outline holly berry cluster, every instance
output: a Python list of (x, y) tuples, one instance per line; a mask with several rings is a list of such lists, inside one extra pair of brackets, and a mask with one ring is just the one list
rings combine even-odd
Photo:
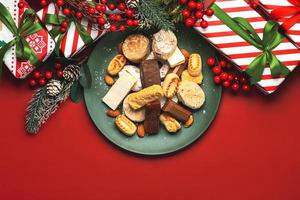
[(222, 59), (218, 60), (213, 57), (209, 57), (207, 60), (208, 67), (209, 65), (214, 75), (214, 83), (218, 85), (222, 85), (225, 88), (230, 88), (232, 91), (237, 92), (241, 90), (245, 92), (249, 92), (251, 88), (250, 87), (249, 81), (246, 75), (239, 73), (234, 72), (234, 70), (232, 70), (232, 66), (231, 63), (227, 62), (226, 61)]
[(48, 70), (44, 72), (39, 71), (37, 70), (33, 72), (32, 76), (29, 80), (29, 86), (33, 88), (37, 86), (38, 86), (42, 87), (46, 85), (49, 80), (56, 77), (57, 78), (61, 78), (63, 77), (63, 73), (62, 66), (60, 63), (55, 63), (54, 66), (55, 72)]
[(211, 16), (214, 14), (214, 11), (210, 8), (205, 9), (204, 6), (203, 2), (195, 0), (180, 0), (180, 2), (179, 2), (184, 8), (181, 13), (185, 21), (185, 25), (188, 27), (198, 27), (207, 28), (209, 24), (208, 23), (207, 21), (202, 18), (205, 16), (205, 15), (210, 17)]
[[(135, 27), (139, 25), (139, 21), (134, 18), (135, 14), (134, 10), (127, 7), (123, 0), (118, 0), (117, 3), (110, 3), (106, 0), (100, 0), (100, 3), (96, 3), (93, 1), (81, 0), (40, 0), (40, 4), (44, 7), (48, 5), (49, 3), (53, 1), (58, 7), (62, 8), (62, 11), (65, 16), (72, 16), (79, 20), (85, 18), (93, 23), (97, 23), (102, 30), (106, 24), (110, 24), (109, 28), (111, 32), (121, 31), (124, 32), (127, 27)], [(61, 32), (66, 32), (68, 26), (69, 20), (66, 20), (61, 23)], [(108, 11), (115, 11), (113, 12), (106, 12)]]

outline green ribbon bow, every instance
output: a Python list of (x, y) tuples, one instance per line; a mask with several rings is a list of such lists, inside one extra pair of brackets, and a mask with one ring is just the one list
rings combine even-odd
[(69, 22), (67, 28), (68, 30), (72, 21), (75, 25), (77, 30), (78, 31), (81, 38), (86, 45), (91, 44), (93, 41), (92, 37), (90, 35), (78, 21), (78, 20), (71, 15), (67, 18), (64, 16), (60, 16), (57, 14), (47, 14), (45, 17), (44, 23), (47, 24), (53, 25), (55, 27), (48, 33), (54, 38), (58, 37), (57, 42), (56, 40), (57, 46), (56, 44), (55, 51), (58, 56), (59, 54), (59, 49), (61, 45), (62, 40), (67, 32), (61, 32), (60, 27), (61, 23), (66, 20)]
[(251, 83), (255, 83), (260, 81), (263, 74), (264, 69), (267, 64), (270, 66), (271, 73), (273, 77), (280, 75), (287, 76), (290, 71), (272, 52), (273, 48), (274, 49), (283, 41), (284, 37), (281, 33), (278, 32), (278, 25), (273, 21), (268, 21), (264, 28), (263, 35), (263, 39), (260, 38), (251, 24), (244, 18), (238, 17), (232, 18), (227, 14), (219, 7), (214, 3), (211, 7), (214, 11), (215, 15), (228, 27), (246, 41), (263, 52), (253, 60), (247, 67), (246, 72), (251, 78)]
[(2, 73), (3, 59), (7, 51), (15, 45), (16, 45), (16, 57), (19, 59), (29, 61), (32, 65), (36, 65), (40, 63), (41, 62), (37, 55), (36, 54), (30, 47), (27, 42), (26, 43), (25, 37), (37, 32), (42, 29), (42, 28), (41, 24), (37, 22), (35, 23), (36, 16), (35, 15), (35, 11), (31, 9), (27, 9), (23, 14), (21, 19), (21, 23), (19, 27), (16, 25), (10, 13), (6, 7), (1, 3), (0, 4), (0, 21), (11, 31), (14, 36), (14, 39), (9, 42), (0, 49), (0, 77)]

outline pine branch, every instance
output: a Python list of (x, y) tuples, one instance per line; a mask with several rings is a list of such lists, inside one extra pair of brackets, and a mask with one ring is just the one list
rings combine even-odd
[(26, 122), (26, 129), (29, 133), (34, 134), (36, 134), (39, 130), (42, 125), (49, 119), (52, 114), (56, 112), (61, 103), (63, 102), (69, 97), (70, 93), (70, 89), (73, 83), (72, 81), (71, 83), (67, 83), (64, 88), (58, 96), (54, 97), (50, 97), (50, 96), (46, 94), (46, 87), (40, 88), (36, 90), (32, 98), (27, 109)]
[[(152, 25), (159, 29), (172, 30), (176, 29), (175, 28), (174, 24), (170, 21), (164, 9), (164, 7), (161, 7), (160, 4), (152, 0), (140, 0), (139, 3), (138, 7), (138, 11), (140, 15), (140, 21), (143, 29), (143, 23)], [(145, 28), (149, 28), (149, 25), (148, 27)]]

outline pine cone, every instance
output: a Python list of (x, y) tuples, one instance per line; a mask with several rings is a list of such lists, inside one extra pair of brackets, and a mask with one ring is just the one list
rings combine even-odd
[(64, 69), (63, 73), (63, 77), (66, 81), (73, 82), (78, 80), (80, 73), (80, 67), (77, 65), (69, 65)]
[(126, 4), (128, 8), (135, 9), (137, 9), (138, 3), (139, 5), (139, 0), (126, 0)]
[(53, 79), (49, 81), (46, 86), (46, 94), (52, 97), (54, 97), (58, 95), (62, 90), (62, 85), (60, 81), (58, 80)]

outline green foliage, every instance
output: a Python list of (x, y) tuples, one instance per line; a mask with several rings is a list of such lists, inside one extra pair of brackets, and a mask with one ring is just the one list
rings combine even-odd
[(2, 47), (2, 46), (6, 45), (6, 42), (2, 40), (0, 42), (0, 47)]
[(153, 26), (159, 29), (172, 30), (176, 29), (174, 25), (171, 21), (168, 14), (166, 12), (165, 7), (162, 7), (161, 4), (153, 0), (140, 0), (137, 8), (140, 16), (140, 24), (141, 24), (140, 28), (144, 29), (148, 29)]

